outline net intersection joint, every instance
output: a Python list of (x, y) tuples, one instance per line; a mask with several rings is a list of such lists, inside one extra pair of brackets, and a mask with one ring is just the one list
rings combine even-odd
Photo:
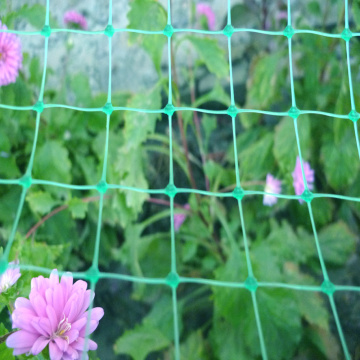
[(168, 184), (166, 188), (165, 189), (165, 194), (169, 196), (170, 198), (174, 198), (177, 193), (177, 189), (175, 185), (173, 184)]
[(174, 32), (174, 30), (171, 24), (167, 24), (163, 31), (163, 34), (167, 36), (169, 38), (171, 38)]
[(244, 190), (240, 187), (235, 187), (232, 193), (234, 198), (238, 200), (242, 200), (245, 195), (245, 194)]
[(107, 25), (104, 31), (104, 34), (110, 38), (114, 35), (115, 31), (114, 27), (110, 24), (108, 25)]
[(283, 32), (283, 35), (289, 39), (293, 38), (292, 37), (295, 33), (295, 31), (291, 25), (290, 25), (286, 26), (286, 27)]
[(41, 31), (41, 35), (47, 38), (50, 37), (52, 31), (51, 30), (50, 26), (48, 25), (44, 25)]
[(176, 289), (178, 286), (180, 282), (180, 278), (178, 274), (175, 272), (172, 271), (167, 275), (166, 280), (166, 284), (172, 288)]
[(349, 114), (348, 115), (349, 119), (355, 123), (357, 122), (360, 117), (360, 114), (355, 110), (351, 110)]
[(234, 29), (232, 25), (230, 24), (228, 24), (223, 30), (223, 34), (229, 38), (233, 35), (234, 31)]
[(350, 40), (351, 39), (353, 35), (350, 29), (349, 28), (345, 28), (341, 34), (342, 39), (346, 41), (346, 42)]
[(253, 276), (249, 276), (246, 280), (244, 284), (245, 284), (245, 288), (251, 292), (255, 292), (256, 291), (258, 287), (258, 283), (257, 280)]

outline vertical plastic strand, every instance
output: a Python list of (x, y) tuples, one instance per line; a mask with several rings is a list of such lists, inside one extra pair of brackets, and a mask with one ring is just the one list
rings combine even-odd
[(180, 350), (179, 331), (178, 317), (177, 306), (177, 299), (176, 288), (172, 288), (172, 299), (173, 311), (174, 335), (175, 355), (175, 360), (180, 360)]
[(47, 37), (45, 37), (45, 44), (44, 49), (45, 53), (44, 54), (44, 66), (43, 70), (41, 86), (39, 96), (38, 101), (41, 102), (43, 101), (43, 97), (45, 86), (46, 77), (46, 73), (48, 54), (48, 44), (49, 38)]
[(355, 112), (355, 104), (353, 87), (352, 80), (351, 68), (350, 61), (350, 47), (349, 42), (351, 41), (346, 41), (346, 50), (347, 62), (348, 74), (349, 86), (351, 105), (351, 110), (354, 110)]
[(169, 88), (168, 100), (168, 104), (172, 104), (172, 73), (171, 69), (172, 65), (171, 54), (171, 39), (169, 36), (168, 41), (168, 59), (169, 67), (168, 71), (169, 77), (169, 84), (168, 88)]
[(255, 316), (258, 332), (262, 357), (263, 360), (268, 360), (267, 352), (263, 334), (261, 322), (259, 313), (257, 301), (255, 292), (251, 292), (252, 299)]
[(326, 267), (322, 253), (318, 237), (316, 228), (312, 211), (311, 203), (307, 203), (308, 207), (309, 214), (311, 222), (313, 232), (315, 240), (315, 243), (318, 254), (319, 259), (324, 281), (329, 281), (329, 279)]
[(167, 5), (168, 3), (168, 11), (167, 24), (170, 25), (171, 25), (171, 0), (168, 0)]
[(332, 310), (334, 317), (340, 340), (346, 360), (351, 360), (351, 358), (346, 342), (341, 325), (338, 315), (336, 307), (334, 300), (333, 295), (329, 295), (329, 299)]
[(357, 122), (354, 122), (354, 129), (356, 141), (357, 148), (358, 150), (359, 158), (360, 160), (360, 145), (358, 133)]
[(109, 61), (108, 84), (108, 90), (107, 103), (111, 103), (111, 99), (112, 91), (111, 89), (112, 85), (112, 37), (110, 37), (108, 38), (109, 44)]
[(49, 17), (50, 7), (50, 3), (49, 5), (50, 0), (46, 0), (46, 9), (45, 22), (45, 26), (49, 26)]
[(173, 164), (173, 149), (172, 140), (173, 142), (172, 133), (172, 115), (168, 115), (169, 127), (169, 184), (173, 185), (174, 183)]
[(228, 0), (227, 5), (227, 25), (231, 25), (231, 0)]
[(287, 5), (287, 10), (288, 22), (288, 26), (291, 26), (292, 22), (291, 13), (291, 0), (288, 0)]
[(177, 273), (176, 258), (175, 238), (174, 218), (174, 198), (172, 197), (170, 197), (170, 210), (171, 230), (171, 272), (176, 273)]
[(297, 145), (300, 162), (301, 166), (301, 170), (303, 179), (304, 186), (304, 190), (308, 190), (308, 186), (307, 181), (305, 174), (303, 165), (302, 154), (301, 149), (299, 136), (298, 131), (297, 120), (295, 117), (294, 122), (294, 127), (296, 138)]
[(22, 191), (14, 222), (12, 228), (9, 239), (6, 245), (6, 247), (3, 254), (3, 258), (5, 258), (7, 262), (8, 260), (9, 254), (13, 243), (14, 241), (16, 232), (20, 218), (22, 210), (24, 205), (26, 193), (27, 193), (27, 189), (23, 187)]
[(109, 132), (110, 118), (110, 114), (107, 114), (106, 125), (105, 147), (104, 152), (104, 158), (102, 174), (101, 180), (104, 182), (106, 182), (107, 164), (108, 155), (109, 143)]
[(345, 10), (345, 28), (349, 28), (349, 23), (348, 8), (348, 0), (344, 0)]
[(112, 0), (109, 0), (109, 16), (108, 25), (112, 25)]
[(290, 38), (288, 39), (289, 55), (289, 65), (290, 79), (291, 91), (292, 107), (296, 107), (296, 101), (294, 87), (293, 73), (292, 56), (292, 39)]
[(253, 277), (254, 276), (252, 266), (250, 257), (249, 248), (246, 232), (245, 225), (245, 221), (244, 221), (242, 204), (241, 200), (238, 200), (238, 205), (240, 217), (242, 231), (244, 242), (244, 246), (246, 258), (248, 272), (248, 276), (251, 277)]
[(29, 161), (26, 172), (25, 171), (25, 176), (31, 176), (33, 166), (34, 158), (36, 150), (38, 137), (40, 122), (40, 114), (41, 113), (37, 112), (36, 119), (35, 130), (33, 143)]
[(230, 84), (230, 85), (231, 105), (235, 106), (234, 93), (233, 78), (232, 61), (231, 44), (231, 37), (229, 37), (228, 40), (228, 46), (229, 60)]
[(239, 189), (241, 187), (240, 176), (239, 166), (238, 157), (237, 147), (236, 138), (236, 126), (235, 121), (236, 117), (233, 116), (232, 119), (232, 124), (233, 140), (234, 152), (235, 170), (236, 181), (236, 185)]
[(101, 230), (102, 220), (103, 202), (104, 198), (104, 194), (101, 193), (100, 196), (99, 206), (99, 210), (97, 226), (95, 243), (93, 259), (92, 264), (92, 268), (97, 269), (98, 269), (99, 256), (100, 240)]

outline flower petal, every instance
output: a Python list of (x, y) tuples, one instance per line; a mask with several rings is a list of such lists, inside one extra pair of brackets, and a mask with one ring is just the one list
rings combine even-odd
[(57, 344), (53, 341), (52, 340), (49, 344), (49, 349), (50, 359), (53, 360), (61, 360), (63, 355), (63, 352), (58, 348)]
[(26, 351), (29, 351), (39, 336), (38, 334), (28, 332), (23, 330), (19, 330), (8, 337), (6, 341), (6, 345), (11, 348), (25, 348), (29, 349)]
[(34, 355), (36, 355), (40, 353), (47, 345), (49, 343), (49, 339), (45, 337), (41, 336), (36, 340), (31, 349), (31, 353)]

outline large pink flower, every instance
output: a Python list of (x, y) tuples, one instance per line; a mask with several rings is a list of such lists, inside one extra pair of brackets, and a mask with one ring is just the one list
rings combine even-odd
[[(8, 337), (6, 341), (7, 347), (14, 348), (13, 355), (28, 353), (36, 356), (49, 344), (50, 360), (66, 360), (81, 359), (84, 353), (86, 359), (88, 359), (87, 351), (97, 349), (97, 344), (89, 338), (86, 347), (85, 334), (87, 329), (88, 311), (86, 311), (93, 299), (95, 294), (91, 290), (87, 290), (87, 285), (85, 281), (79, 280), (74, 283), (71, 273), (67, 273), (62, 277), (60, 283), (57, 271), (53, 270), (49, 279), (42, 276), (32, 279), (29, 299), (20, 297), (15, 300), (15, 309), (12, 315), (12, 327), (20, 329)], [(103, 308), (92, 308), (88, 330), (89, 335), (97, 328), (99, 321), (104, 315)]]
[(65, 12), (63, 20), (65, 24), (69, 24), (73, 26), (74, 27), (78, 27), (85, 30), (87, 29), (87, 22), (85, 17), (81, 14), (73, 10), (72, 10)]
[[(22, 58), (21, 43), (19, 37), (14, 34), (10, 33), (0, 32), (0, 86), (8, 85), (15, 82), (22, 64)], [(0, 29), (7, 30), (7, 27), (0, 22)]]
[(206, 17), (208, 25), (208, 29), (212, 31), (214, 31), (215, 30), (216, 20), (215, 14), (210, 5), (209, 5), (205, 3), (198, 3), (196, 7), (196, 11), (199, 17), (200, 16), (202, 15)]

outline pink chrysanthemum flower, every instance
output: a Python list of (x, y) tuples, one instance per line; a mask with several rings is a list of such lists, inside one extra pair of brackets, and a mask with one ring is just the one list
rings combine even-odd
[[(29, 299), (20, 297), (15, 300), (15, 309), (12, 315), (12, 327), (20, 329), (8, 337), (6, 341), (7, 346), (14, 349), (13, 354), (17, 355), (26, 353), (34, 355), (38, 354), (49, 344), (50, 360), (66, 360), (81, 359), (84, 352), (84, 358), (88, 359), (87, 351), (97, 349), (97, 344), (89, 339), (85, 348), (85, 333), (87, 325), (88, 313), (87, 309), (94, 298), (95, 293), (88, 289), (85, 281), (79, 280), (74, 283), (71, 273), (67, 273), (62, 277), (60, 283), (57, 271), (53, 270), (49, 279), (42, 276), (32, 279)], [(89, 335), (97, 328), (99, 321), (105, 313), (102, 308), (92, 308), (88, 329)]]
[[(296, 162), (295, 168), (292, 174), (293, 180), (293, 184), (296, 196), (297, 195), (301, 195), (304, 191), (305, 189), (304, 184), (301, 167), (301, 163), (298, 155)], [(309, 162), (304, 161), (303, 163), (304, 173), (307, 184), (309, 190), (313, 190), (314, 175), (314, 171), (310, 166)], [(303, 199), (299, 199), (299, 203), (303, 203)]]
[(203, 15), (207, 18), (209, 30), (214, 31), (216, 22), (215, 14), (212, 9), (208, 4), (204, 3), (198, 3), (196, 7), (196, 11), (199, 16)]
[[(264, 191), (268, 193), (276, 194), (280, 194), (281, 192), (281, 181), (275, 178), (269, 173), (268, 173), (266, 177), (266, 182)], [(277, 201), (278, 200), (276, 196), (272, 195), (264, 195), (263, 204), (267, 206), (273, 206)]]
[[(187, 216), (187, 214), (183, 214), (179, 213), (181, 214), (175, 214), (174, 217), (174, 227), (175, 231), (179, 231), (179, 230), (181, 226), (185, 220)], [(190, 206), (191, 205), (187, 204), (185, 206), (184, 204), (184, 209), (189, 210), (190, 210)]]
[[(22, 64), (22, 58), (21, 43), (19, 37), (14, 34), (10, 33), (0, 32), (0, 86), (8, 85), (15, 82)], [(7, 27), (0, 22), (0, 29), (7, 30)]]
[(87, 28), (87, 22), (85, 17), (81, 14), (73, 10), (72, 10), (65, 13), (64, 16), (63, 20), (65, 24), (69, 24), (76, 27), (77, 26), (84, 30), (88, 29)]
[(14, 265), (18, 265), (17, 264), (16, 262), (11, 262), (8, 264), (14, 266), (10, 267), (1, 275), (0, 276), (0, 294), (15, 284), (20, 277), (21, 276), (20, 269)]

